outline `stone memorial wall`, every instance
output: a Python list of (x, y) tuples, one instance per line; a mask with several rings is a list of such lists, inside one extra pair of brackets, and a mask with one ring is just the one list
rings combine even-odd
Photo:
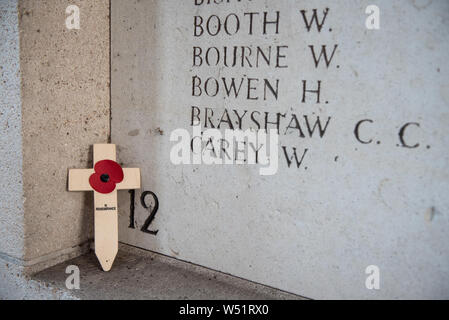
[[(131, 1), (111, 0), (111, 53), (112, 141), (118, 145), (118, 160), (127, 166), (142, 167), (142, 190), (120, 194), (119, 238), (123, 242), (312, 298), (383, 298), (448, 297), (449, 287), (449, 178), (449, 114), (449, 72), (447, 60), (449, 49), (449, 3), (445, 1), (375, 1), (351, 1), (247, 0)], [(371, 273), (380, 274), (380, 281), (371, 288), (368, 279)], [(262, 134), (256, 139), (237, 140), (238, 134)]]

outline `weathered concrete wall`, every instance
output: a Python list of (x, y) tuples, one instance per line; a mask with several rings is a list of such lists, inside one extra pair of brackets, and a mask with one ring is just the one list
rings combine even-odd
[(7, 255), (18, 259), (22, 258), (23, 250), (23, 217), (22, 194), (22, 152), (21, 121), (20, 76), (19, 53), (19, 36), (17, 6), (17, 0), (0, 1), (0, 120), (0, 191), (0, 232), (1, 236), (0, 247), (0, 257)]
[[(23, 122), (23, 150), (25, 213), (25, 261), (39, 262), (41, 257), (47, 255), (57, 255), (63, 250), (79, 245), (92, 237), (93, 216), (91, 210), (91, 195), (84, 193), (67, 193), (66, 188), (68, 168), (92, 166), (90, 148), (93, 143), (108, 141), (110, 117), (109, 110), (109, 0), (94, 1), (52, 0), (43, 1), (23, 0), (19, 4), (22, 84)], [(80, 30), (68, 30), (65, 23), (66, 15), (65, 10), (68, 5), (77, 5), (80, 9)]]
[[(24, 275), (78, 255), (88, 249), (87, 241), (92, 238), (93, 221), (91, 195), (84, 193), (70, 193), (66, 191), (67, 168), (91, 166), (91, 144), (108, 142), (110, 129), (109, 94), (109, 1), (47, 0), (1, 0), (0, 8), (0, 191), (0, 296), (6, 298), (44, 297), (39, 285), (29, 281)], [(81, 28), (77, 30), (67, 30), (65, 22), (68, 5), (76, 5), (80, 8)]]

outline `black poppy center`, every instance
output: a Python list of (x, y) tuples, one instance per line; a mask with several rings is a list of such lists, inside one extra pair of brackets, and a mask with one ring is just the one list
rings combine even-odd
[(102, 174), (100, 178), (102, 182), (106, 183), (109, 182), (110, 178), (109, 175), (105, 173), (106, 174)]

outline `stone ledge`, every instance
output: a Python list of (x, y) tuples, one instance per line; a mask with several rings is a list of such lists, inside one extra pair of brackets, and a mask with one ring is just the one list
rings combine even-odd
[[(221, 299), (252, 300), (281, 299), (300, 300), (302, 297), (225, 274), (155, 253), (120, 244), (119, 253), (111, 271), (106, 273), (101, 270), (98, 262), (93, 252), (65, 262), (40, 272), (32, 277), (33, 281), (44, 283), (50, 287), (63, 292), (67, 292), (66, 297), (91, 300), (89, 299), (184, 299), (188, 300), (203, 299)], [(67, 276), (65, 272), (67, 265), (77, 265), (80, 269), (80, 290), (69, 290), (64, 286)]]

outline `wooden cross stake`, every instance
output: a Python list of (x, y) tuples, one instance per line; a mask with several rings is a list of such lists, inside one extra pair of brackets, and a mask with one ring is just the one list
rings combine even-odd
[[(96, 165), (100, 162), (115, 165), (110, 161), (101, 161), (108, 160), (116, 161), (116, 148), (114, 144), (95, 144), (93, 151), (93, 162), (96, 169), (69, 169), (69, 191), (94, 191), (94, 220), (95, 252), (98, 259), (104, 271), (109, 271), (112, 265), (118, 251), (118, 217), (117, 190), (130, 189), (140, 189), (140, 169), (136, 168), (122, 168), (122, 181), (115, 184), (109, 175), (106, 169), (99, 169)], [(92, 183), (92, 179), (98, 177), (97, 182), (100, 192), (95, 191)], [(107, 188), (114, 189), (111, 191)]]

